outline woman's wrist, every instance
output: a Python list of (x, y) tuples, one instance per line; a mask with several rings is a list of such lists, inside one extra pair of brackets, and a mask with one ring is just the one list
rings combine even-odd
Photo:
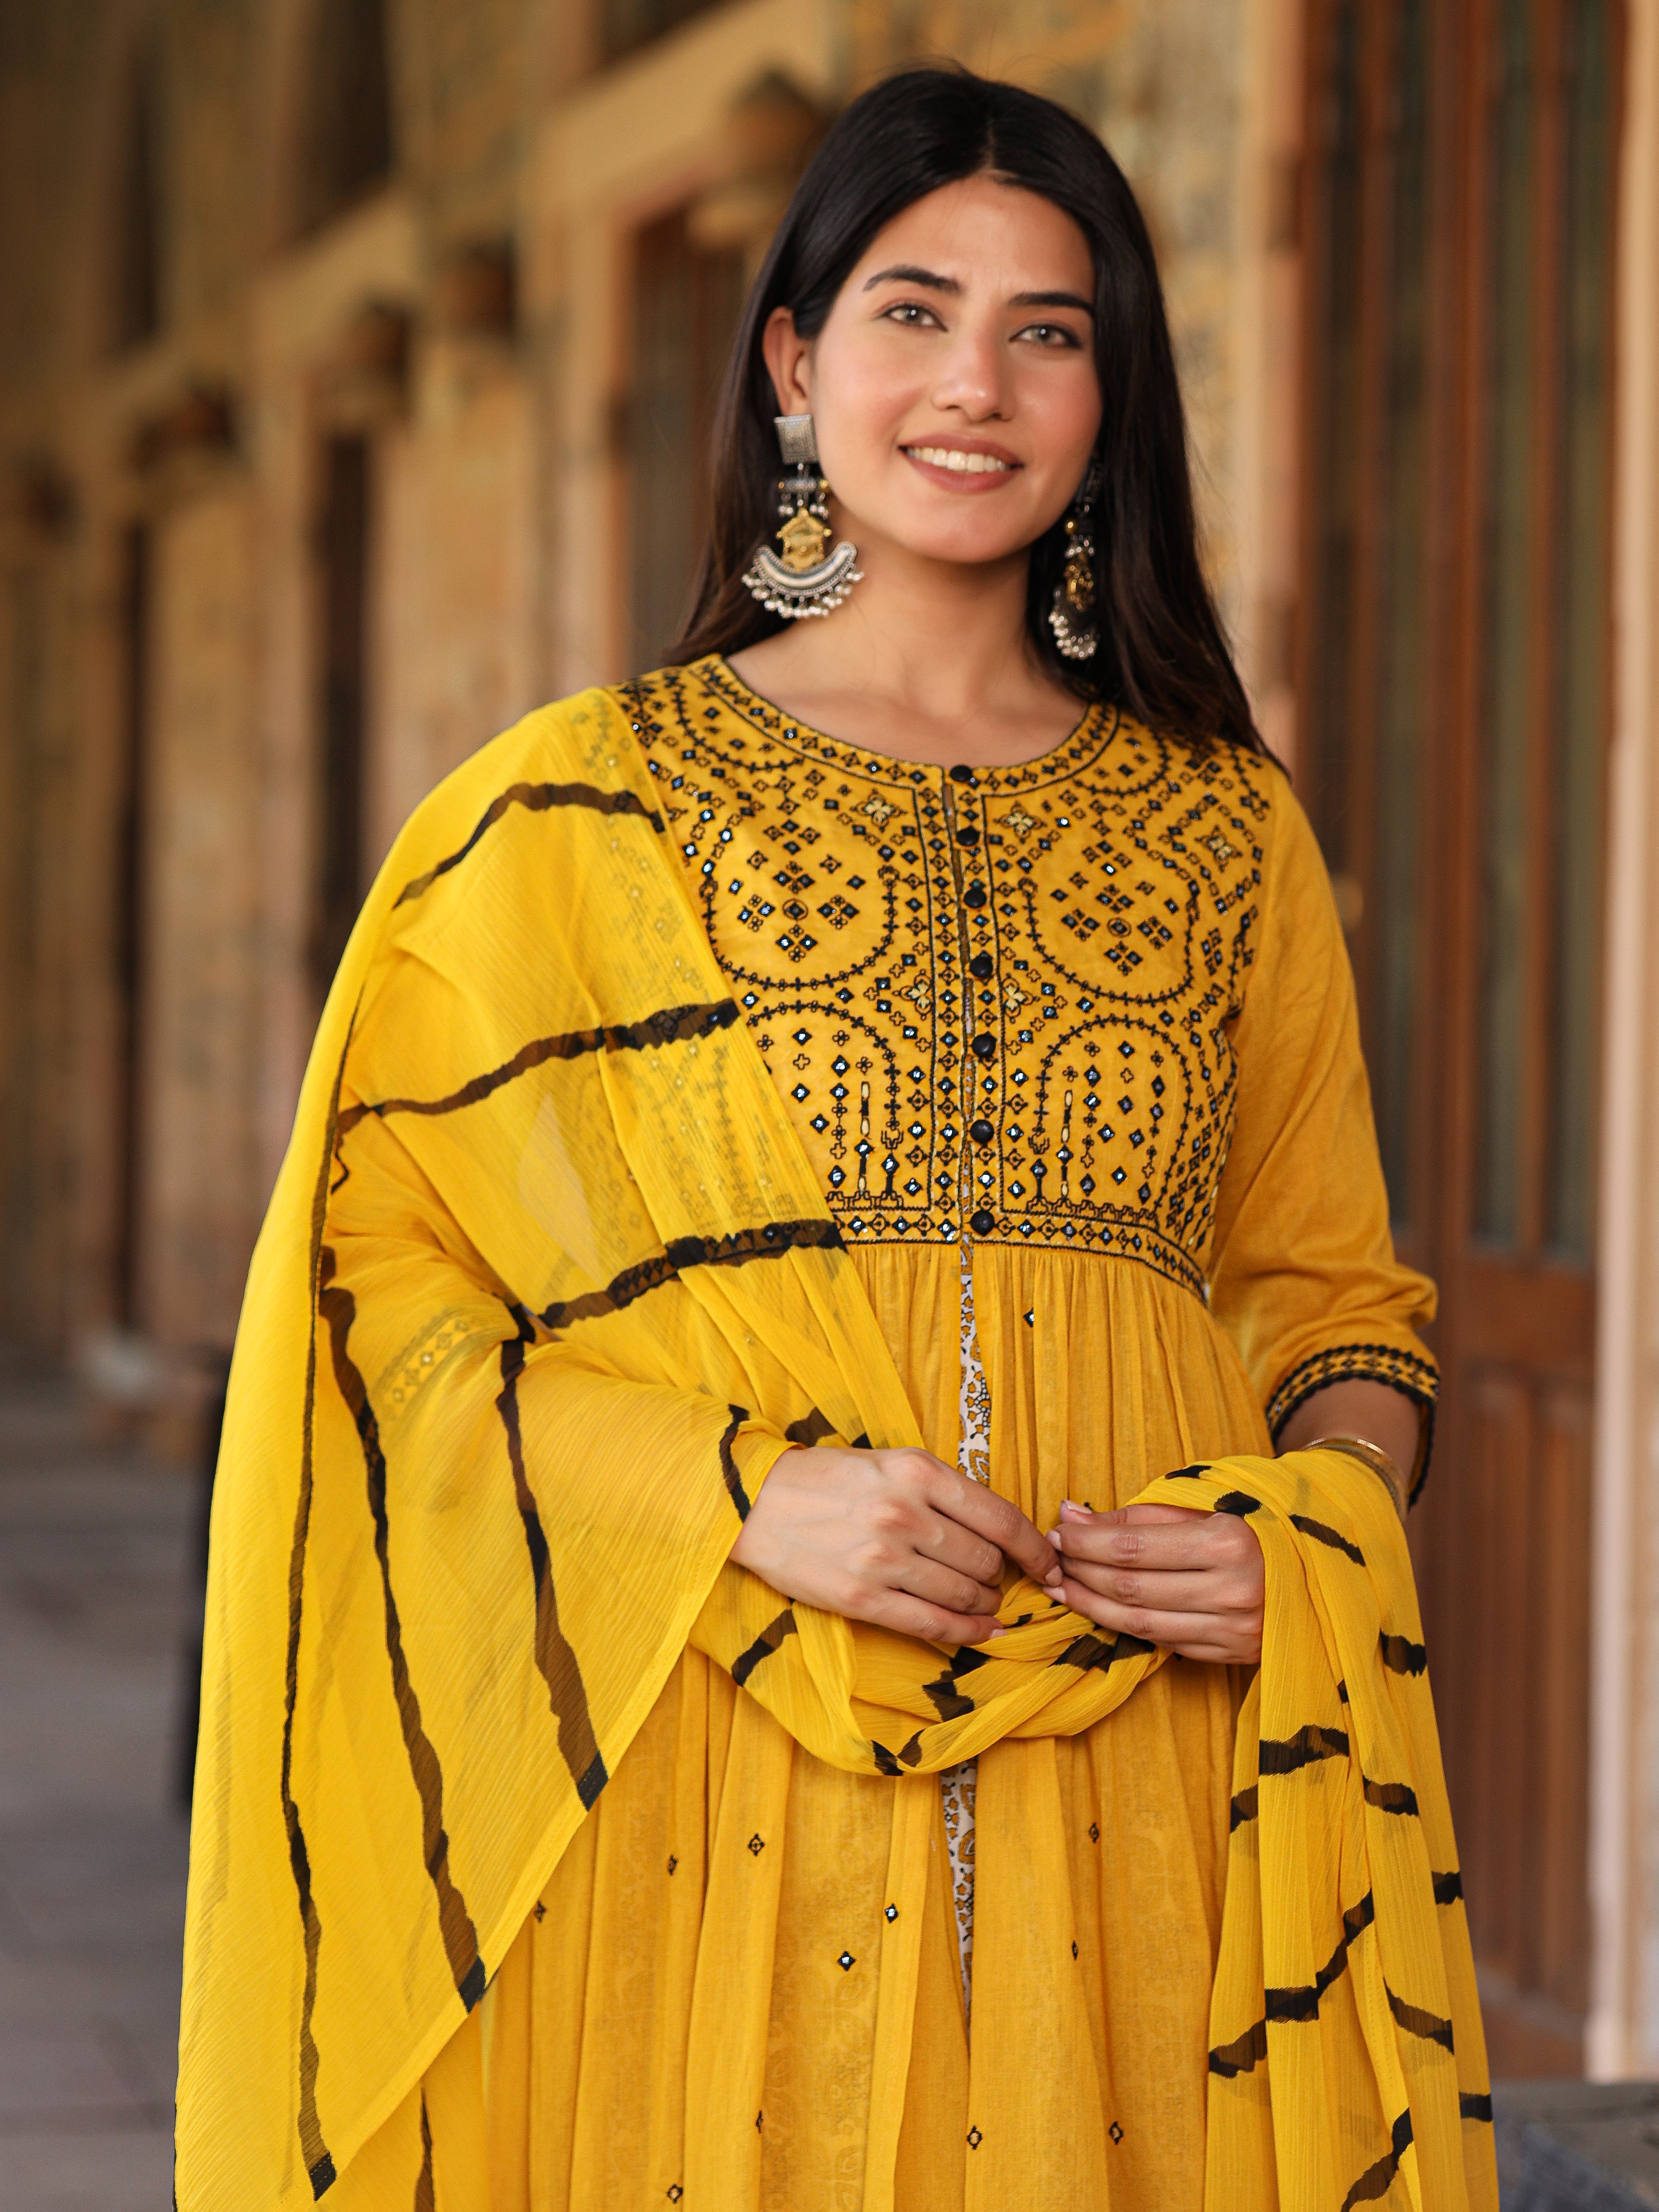
[(1366, 1466), (1381, 1480), (1388, 1490), (1398, 1517), (1404, 1523), (1409, 1501), (1407, 1481), (1396, 1461), (1384, 1448), (1368, 1438), (1351, 1434), (1338, 1433), (1322, 1436), (1298, 1445), (1296, 1449), (1321, 1449), (1341, 1452)]
[[(1311, 1393), (1279, 1427), (1275, 1447), (1280, 1455), (1311, 1447), (1318, 1440), (1350, 1437), (1371, 1450), (1384, 1454), (1406, 1478), (1402, 1489), (1408, 1503), (1420, 1456), (1424, 1435), (1422, 1407), (1414, 1397), (1379, 1378), (1352, 1377), (1331, 1382)], [(1378, 1467), (1379, 1479), (1389, 1480)]]

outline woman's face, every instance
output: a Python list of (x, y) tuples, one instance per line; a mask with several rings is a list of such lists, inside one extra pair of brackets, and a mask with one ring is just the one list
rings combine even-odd
[(787, 310), (777, 310), (766, 331), (766, 352), (784, 411), (813, 414), (821, 468), (839, 511), (837, 520), (865, 555), (883, 540), (923, 557), (960, 563), (996, 562), (1030, 546), (1064, 511), (1085, 475), (1102, 410), (1093, 346), (1093, 260), (1084, 234), (1070, 217), (1044, 198), (982, 174), (942, 188), (911, 205), (880, 232), (851, 272), (816, 339), (800, 341)]

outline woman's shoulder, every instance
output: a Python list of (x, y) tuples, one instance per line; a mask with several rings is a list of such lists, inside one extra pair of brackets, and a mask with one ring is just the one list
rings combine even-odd
[(1151, 729), (1123, 708), (1110, 706), (1100, 711), (1102, 742), (1093, 763), (1094, 775), (1115, 806), (1157, 816), (1166, 835), (1226, 833), (1228, 828), (1263, 848), (1259, 857), (1264, 862), (1276, 847), (1299, 846), (1313, 835), (1286, 765), (1274, 754), (1223, 739), (1190, 738), (1180, 732)]
[(483, 813), (516, 805), (542, 807), (559, 803), (566, 786), (573, 800), (593, 792), (643, 787), (645, 781), (632, 736), (625, 687), (594, 687), (534, 708), (472, 752), (438, 783), (409, 816), (398, 843), (422, 844), (477, 825)]
[[(407, 818), (384, 864), (375, 889), (391, 914), (406, 924), (440, 883), (475, 871), (478, 862), (512, 867), (530, 823), (570, 807), (613, 816), (637, 814), (660, 830), (651, 775), (633, 734), (626, 697), (621, 687), (596, 687), (538, 707), (471, 753), (438, 783)], [(536, 865), (534, 854), (523, 854), (524, 865)]]

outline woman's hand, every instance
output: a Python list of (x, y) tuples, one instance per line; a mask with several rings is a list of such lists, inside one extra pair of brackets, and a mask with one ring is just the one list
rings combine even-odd
[(1050, 1539), (1063, 1565), (1064, 1596), (1070, 1607), (1113, 1633), (1126, 1632), (1197, 1661), (1252, 1665), (1260, 1659), (1264, 1599), (1264, 1569), (1259, 1544), (1246, 1519), (1238, 1516), (1142, 1504), (1099, 1515), (1068, 1502)]
[(942, 1644), (978, 1644), (999, 1632), (995, 1619), (1006, 1559), (1038, 1581), (1057, 1587), (1060, 1574), (1052, 1551), (1032, 1523), (1010, 1503), (921, 1449), (856, 1449), (825, 1446), (792, 1449), (778, 1459), (763, 1484), (730, 1556), (786, 1596), (836, 1613)]

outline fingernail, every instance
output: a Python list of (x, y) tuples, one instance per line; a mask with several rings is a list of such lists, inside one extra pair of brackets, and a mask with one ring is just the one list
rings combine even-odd
[(1007, 1628), (999, 1624), (992, 1628), (985, 1640), (994, 1640), (1008, 1633)]
[(1047, 1540), (1052, 1545), (1058, 1547), (1061, 1540), (1058, 1527), (1047, 1532)]
[(1063, 1502), (1062, 1511), (1063, 1515), (1069, 1513), (1080, 1517), (1091, 1517), (1091, 1509), (1086, 1505), (1069, 1499)]

